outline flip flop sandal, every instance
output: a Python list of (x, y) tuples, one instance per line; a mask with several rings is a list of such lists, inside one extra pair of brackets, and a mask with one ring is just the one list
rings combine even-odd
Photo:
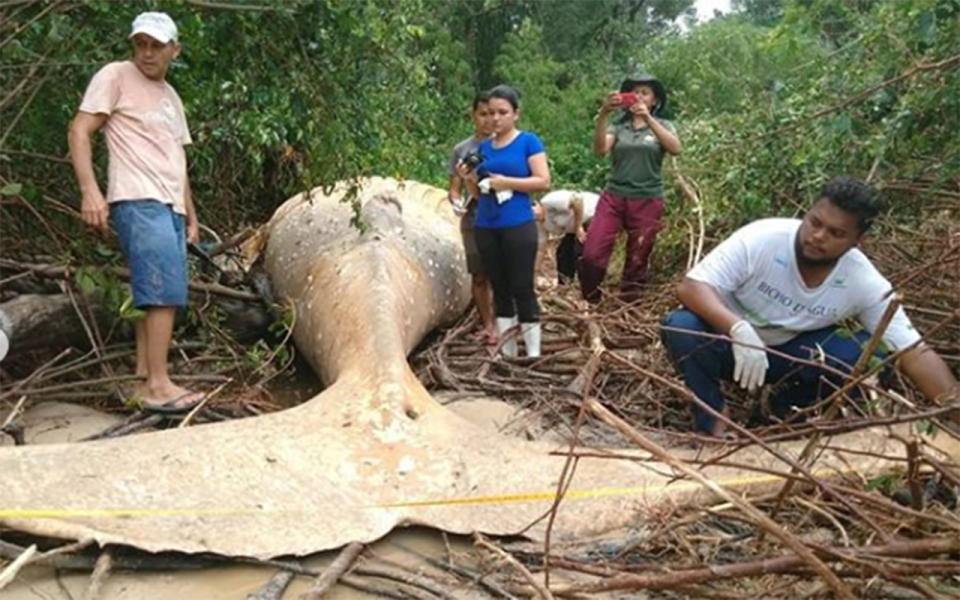
[[(149, 412), (169, 414), (174, 414), (186, 412), (194, 408), (202, 402), (205, 396), (204, 394), (197, 392), (188, 392), (172, 399), (161, 404), (150, 404), (146, 402), (142, 402), (142, 409)], [(196, 394), (197, 398), (193, 401), (183, 405), (178, 405), (183, 399)]]

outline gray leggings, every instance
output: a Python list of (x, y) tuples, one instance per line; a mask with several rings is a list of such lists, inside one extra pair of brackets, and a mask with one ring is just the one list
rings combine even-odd
[(535, 322), (539, 320), (539, 307), (534, 286), (534, 273), (538, 242), (538, 234), (535, 222), (531, 221), (524, 224), (512, 227), (492, 229), (476, 228), (475, 232), (477, 245), (485, 268), (493, 287), (496, 316), (508, 318), (518, 316), (520, 322)]

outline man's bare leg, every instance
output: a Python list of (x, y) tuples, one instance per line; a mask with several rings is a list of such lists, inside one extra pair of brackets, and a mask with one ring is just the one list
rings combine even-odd
[(197, 400), (190, 391), (173, 383), (169, 376), (167, 362), (175, 315), (176, 307), (148, 307), (143, 322), (143, 333), (145, 340), (146, 372), (147, 378), (143, 388), (145, 400), (148, 404), (161, 404), (180, 398), (178, 405), (189, 406)]
[(472, 293), (474, 301), (477, 307), (488, 343), (492, 344), (497, 342), (498, 337), (494, 316), (493, 296), (492, 287), (486, 276), (482, 275), (473, 275), (472, 280)]
[(136, 367), (135, 374), (139, 377), (146, 378), (148, 373), (147, 358), (147, 346), (146, 323), (145, 317), (135, 321), (136, 362)]

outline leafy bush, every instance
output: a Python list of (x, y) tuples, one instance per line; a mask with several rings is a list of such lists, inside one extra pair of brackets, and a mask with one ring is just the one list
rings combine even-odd
[[(487, 2), (406, 0), (394, 5), (373, 0), (300, 0), (265, 5), (266, 10), (214, 10), (200, 4), (116, 3), (99, 0), (78, 4), (29, 3), (5, 8), (0, 33), (0, 89), (5, 90), (0, 109), (0, 181), (3, 254), (28, 251), (95, 259), (94, 241), (69, 213), (79, 199), (66, 154), (65, 131), (91, 75), (103, 64), (129, 55), (126, 31), (135, 12), (158, 7), (168, 10), (180, 25), (184, 51), (168, 76), (184, 99), (195, 142), (188, 156), (201, 220), (223, 233), (265, 219), (281, 201), (303, 189), (361, 175), (401, 175), (443, 186), (450, 147), (469, 133), (468, 106), (476, 89), (503, 81), (523, 91), (521, 126), (537, 132), (546, 142), (556, 187), (601, 189), (609, 164), (591, 153), (592, 118), (601, 98), (625, 74), (641, 66), (659, 75), (670, 90), (671, 112), (686, 148), (679, 164), (703, 192), (706, 224), (716, 236), (759, 216), (797, 213), (825, 179), (842, 172), (867, 177), (886, 187), (899, 214), (923, 214), (925, 199), (903, 189), (939, 190), (957, 180), (960, 168), (960, 64), (955, 59), (960, 53), (960, 0), (837, 3), (825, 0), (754, 0), (737, 3), (746, 10), (682, 31), (670, 23), (692, 5), (688, 0), (628, 1)], [(670, 187), (668, 205), (673, 218), (688, 218), (690, 208), (677, 187)], [(106, 152), (97, 153), (102, 176)], [(686, 243), (680, 235), (661, 243)]]

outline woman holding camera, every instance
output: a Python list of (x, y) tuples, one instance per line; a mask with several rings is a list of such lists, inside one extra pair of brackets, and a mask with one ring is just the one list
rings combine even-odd
[(516, 341), (503, 334), (519, 322), (527, 356), (540, 356), (540, 339), (539, 308), (534, 285), (534, 272), (538, 241), (538, 235), (530, 200), (530, 193), (548, 190), (550, 186), (550, 174), (543, 144), (536, 134), (516, 129), (519, 112), (519, 93), (508, 85), (498, 85), (490, 90), (488, 103), (494, 134), (479, 146), (484, 161), (474, 168), (461, 160), (458, 172), (479, 200), (474, 224), (476, 240), (484, 266), (493, 286), (497, 328), (502, 338), (501, 351), (505, 356), (517, 356)]
[[(623, 81), (618, 92), (612, 92), (605, 97), (596, 117), (592, 148), (598, 156), (612, 153), (612, 168), (587, 235), (578, 269), (583, 296), (589, 303), (600, 300), (599, 286), (605, 276), (610, 256), (618, 234), (623, 229), (627, 230), (626, 253), (621, 285), (621, 299), (629, 303), (637, 298), (641, 287), (648, 280), (648, 263), (664, 208), (664, 192), (662, 178), (662, 163), (665, 153), (676, 155), (681, 152), (682, 146), (671, 123), (658, 117), (666, 104), (667, 96), (665, 86), (650, 74), (642, 72)], [(608, 125), (608, 116), (618, 107), (624, 109), (614, 121)]]

